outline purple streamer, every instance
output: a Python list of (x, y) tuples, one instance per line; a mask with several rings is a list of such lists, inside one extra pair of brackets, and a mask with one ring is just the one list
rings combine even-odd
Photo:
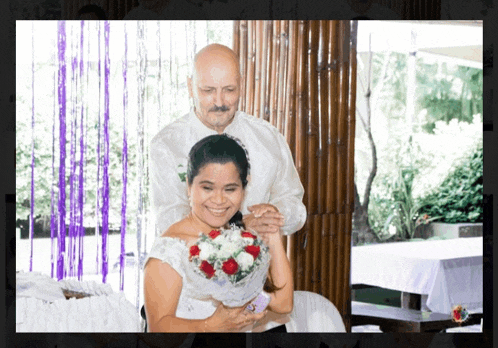
[(53, 112), (52, 141), (52, 170), (51, 193), (51, 219), (50, 223), (51, 233), (51, 277), (54, 278), (54, 238), (56, 233), (55, 208), (54, 194), (55, 168), (55, 124), (56, 104), (56, 100), (55, 96), (56, 90), (56, 84), (55, 71), (54, 74), (54, 103)]
[(104, 26), (105, 50), (105, 72), (104, 79), (105, 83), (104, 114), (104, 156), (103, 179), (103, 209), (102, 213), (103, 217), (102, 244), (102, 265), (103, 283), (106, 283), (108, 268), (107, 239), (109, 228), (108, 222), (109, 208), (109, 176), (108, 172), (109, 162), (109, 76), (110, 72), (109, 49), (109, 21), (105, 21)]
[(101, 193), (100, 184), (101, 153), (100, 145), (102, 132), (101, 129), (101, 89), (101, 52), (100, 54), (101, 38), (100, 21), (98, 21), (98, 66), (99, 88), (99, 103), (98, 120), (97, 153), (97, 183), (96, 206), (96, 213), (95, 211), (96, 220), (95, 235), (97, 251), (96, 254), (96, 274), (99, 274), (99, 244), (100, 224), (99, 216), (100, 208), (100, 197)]
[(35, 136), (34, 129), (35, 123), (34, 100), (34, 37), (34, 23), (32, 23), (32, 87), (32, 114), (31, 127), (32, 133), (31, 156), (31, 186), (30, 209), (30, 223), (29, 227), (30, 237), (30, 260), (29, 269), (31, 273), (33, 269), (33, 249), (34, 227), (34, 206), (35, 202), (34, 195), (34, 170), (35, 162), (34, 158), (35, 142)]
[[(80, 137), (80, 150), (79, 173), (79, 190), (78, 194), (79, 202), (79, 212), (78, 235), (78, 270), (77, 274), (80, 281), (83, 273), (83, 239), (84, 235), (83, 218), (84, 209), (83, 205), (84, 197), (84, 181), (83, 177), (84, 155), (85, 144), (84, 141), (84, 112), (83, 103), (81, 103)], [(83, 60), (84, 26), (84, 21), (81, 21), (80, 51), (80, 81), (82, 81), (83, 74), (84, 70)]]
[(58, 212), (59, 220), (58, 243), (57, 277), (60, 281), (64, 276), (65, 235), (66, 233), (65, 218), (66, 213), (65, 200), (65, 159), (66, 129), (65, 125), (66, 107), (66, 71), (65, 56), (66, 42), (65, 21), (58, 21), (58, 60), (59, 64), (58, 81), (58, 91), (59, 113), (60, 126), (59, 137), (60, 150), (59, 181), (59, 193)]
[(122, 174), (123, 182), (122, 204), (121, 215), (121, 244), (120, 267), (120, 290), (123, 291), (124, 287), (125, 246), (126, 224), (126, 214), (127, 192), (127, 166), (128, 162), (127, 149), (128, 151), (127, 142), (127, 106), (128, 100), (127, 77), (127, 49), (128, 51), (127, 41), (126, 22), (124, 25), (125, 35), (125, 56), (123, 66), (124, 91), (123, 96), (123, 150), (122, 154), (123, 176)]
[[(69, 236), (69, 246), (68, 250), (69, 268), (68, 272), (70, 277), (74, 276), (74, 245), (75, 223), (75, 214), (76, 210), (75, 203), (75, 182), (74, 184), (76, 167), (75, 158), (76, 132), (76, 113), (75, 109), (76, 105), (75, 76), (75, 72), (77, 65), (76, 57), (73, 56), (71, 62), (72, 73), (71, 84), (72, 85), (71, 92), (72, 109), (71, 114), (71, 135), (70, 158), (70, 213)], [(74, 45), (72, 45), (72, 53), (75, 53)]]

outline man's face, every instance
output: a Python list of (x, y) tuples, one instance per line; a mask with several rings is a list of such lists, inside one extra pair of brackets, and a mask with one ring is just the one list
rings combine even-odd
[(218, 57), (213, 57), (213, 59), (204, 59), (196, 63), (196, 73), (192, 79), (189, 79), (189, 88), (190, 94), (194, 101), (195, 112), (203, 124), (221, 134), (224, 130), (232, 121), (237, 109), (240, 94), (238, 65), (232, 60)]

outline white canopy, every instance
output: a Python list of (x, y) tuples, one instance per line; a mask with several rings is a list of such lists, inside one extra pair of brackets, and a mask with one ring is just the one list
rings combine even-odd
[[(427, 60), (436, 59), (476, 68), (482, 68), (483, 32), (482, 21), (359, 21), (357, 49), (359, 53), (369, 52), (369, 34), (372, 34), (371, 48), (373, 52), (391, 51), (407, 53), (413, 51), (412, 42), (414, 43), (415, 51)], [(415, 36), (412, 40), (412, 30)]]

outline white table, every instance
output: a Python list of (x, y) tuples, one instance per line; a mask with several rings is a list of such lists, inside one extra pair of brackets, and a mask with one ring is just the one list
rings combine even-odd
[(483, 302), (483, 237), (471, 237), (442, 240), (399, 242), (353, 247), (351, 263), (351, 284), (363, 284), (426, 296), (428, 309), (434, 312), (445, 313), (450, 313), (453, 306), (459, 304), (466, 306), (469, 311), (482, 312)]

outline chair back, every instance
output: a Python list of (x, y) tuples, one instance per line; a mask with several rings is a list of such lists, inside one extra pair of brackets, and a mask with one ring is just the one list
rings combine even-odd
[(342, 318), (339, 312), (333, 303), (323, 296), (312, 292), (304, 291), (294, 291), (294, 305), (293, 310), (290, 315), (290, 320), (286, 325), (287, 332), (347, 332)]

